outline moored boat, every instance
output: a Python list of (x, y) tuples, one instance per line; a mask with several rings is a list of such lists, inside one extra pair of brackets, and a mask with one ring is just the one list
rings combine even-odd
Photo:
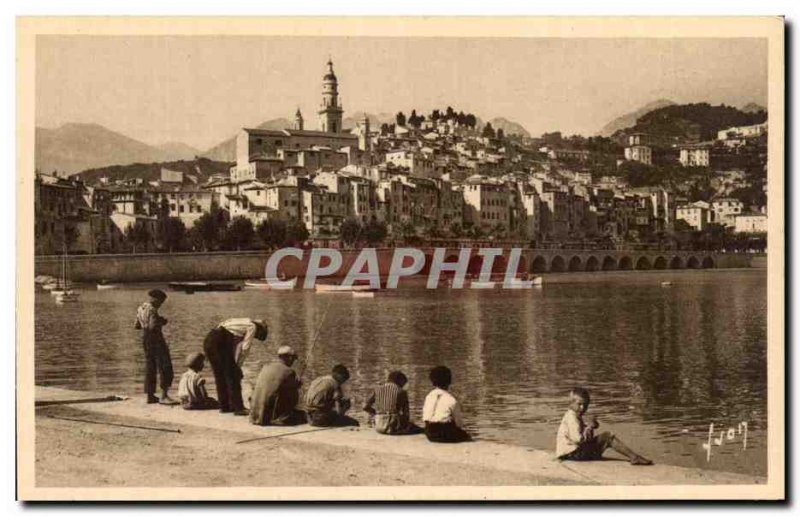
[(79, 293), (72, 290), (67, 290), (65, 291), (60, 291), (56, 294), (54, 299), (57, 304), (63, 304), (68, 303), (77, 302), (79, 297)]
[(254, 280), (246, 280), (244, 283), (244, 289), (265, 290), (290, 290), (292, 287), (289, 285), (279, 285), (279, 283), (285, 281), (277, 278), (273, 278), (268, 280), (264, 279)]
[(72, 282), (68, 279), (69, 275), (68, 271), (67, 254), (67, 250), (65, 245), (63, 254), (61, 275), (56, 283), (49, 283), (46, 285), (54, 285), (49, 290), (51, 295), (54, 296), (56, 302), (60, 304), (77, 301), (79, 294), (72, 290)]
[(342, 293), (365, 292), (373, 289), (368, 285), (355, 285), (349, 286), (330, 284), (315, 284), (315, 291), (318, 293)]
[(205, 282), (203, 281), (188, 281), (186, 282), (171, 282), (167, 284), (171, 290), (182, 291), (189, 293), (200, 292), (228, 292), (241, 290), (242, 286), (234, 283)]
[(96, 286), (97, 290), (105, 290), (118, 288), (120, 286), (119, 284), (111, 283), (105, 280), (101, 280)]

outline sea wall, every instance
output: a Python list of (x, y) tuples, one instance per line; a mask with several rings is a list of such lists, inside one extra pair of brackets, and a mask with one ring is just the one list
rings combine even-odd
[[(90, 282), (104, 280), (120, 282), (222, 280), (257, 278), (264, 277), (264, 270), (270, 253), (265, 251), (234, 252), (89, 255), (70, 256), (68, 260), (69, 276), (73, 281)], [(766, 256), (761, 254), (648, 251), (549, 250), (523, 249), (517, 270), (535, 273), (642, 269), (731, 268), (766, 267)], [(63, 260), (58, 256), (40, 256), (35, 258), (35, 275), (60, 275)], [(309, 255), (307, 250), (303, 260), (288, 258), (281, 261), (280, 271), (287, 277), (304, 277)], [(342, 250), (342, 265), (334, 276), (343, 277), (359, 254), (359, 250)], [(389, 272), (394, 249), (378, 249), (378, 260), (382, 276)], [(469, 267), (471, 274), (480, 271), (481, 259), (474, 248)], [(495, 272), (504, 272), (510, 251), (506, 249), (504, 256), (495, 259)], [(421, 248), (428, 264), (422, 271), (426, 272), (434, 252), (433, 248)], [(456, 261), (460, 249), (447, 249), (446, 262)]]

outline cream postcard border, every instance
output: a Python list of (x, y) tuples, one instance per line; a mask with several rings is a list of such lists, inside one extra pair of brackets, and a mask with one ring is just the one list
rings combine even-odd
[[(784, 212), (784, 19), (779, 17), (405, 17), (152, 17), (24, 17), (17, 19), (17, 447), (17, 475), (18, 497), (23, 500), (458, 500), (751, 499), (782, 499), (785, 495), (785, 431)], [(35, 116), (35, 66), (36, 36), (45, 34), (74, 35), (225, 35), (310, 36), (452, 37), (587, 38), (718, 38), (747, 37), (768, 39), (768, 106), (770, 130), (768, 144), (768, 209), (769, 217), (768, 266), (768, 482), (764, 485), (710, 486), (535, 486), (471, 487), (416, 486), (412, 487), (178, 488), (40, 488), (35, 486), (34, 356), (33, 203)]]

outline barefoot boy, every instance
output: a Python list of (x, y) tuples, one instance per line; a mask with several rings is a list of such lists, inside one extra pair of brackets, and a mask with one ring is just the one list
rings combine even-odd
[(628, 458), (632, 465), (653, 465), (651, 461), (639, 455), (631, 450), (610, 432), (605, 432), (595, 435), (595, 431), (599, 426), (596, 418), (592, 418), (590, 426), (585, 424), (583, 416), (587, 410), (590, 402), (589, 392), (585, 388), (577, 387), (570, 391), (570, 404), (563, 418), (557, 434), (556, 453), (558, 459), (582, 461), (593, 460), (600, 460), (605, 450), (611, 448)]

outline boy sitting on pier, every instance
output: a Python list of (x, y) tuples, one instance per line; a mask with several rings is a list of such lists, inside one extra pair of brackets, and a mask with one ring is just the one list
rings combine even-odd
[(205, 356), (201, 353), (197, 352), (190, 355), (187, 359), (186, 364), (188, 369), (182, 376), (179, 383), (178, 394), (183, 408), (187, 410), (198, 410), (215, 409), (219, 407), (218, 401), (208, 395), (205, 386), (205, 380), (199, 375), (204, 366)]
[(580, 387), (574, 387), (570, 392), (570, 405), (562, 419), (557, 435), (556, 454), (559, 460), (570, 460), (581, 461), (600, 460), (606, 449), (611, 448), (628, 458), (631, 465), (652, 465), (653, 462), (634, 452), (610, 432), (605, 432), (595, 435), (595, 431), (599, 426), (597, 419), (593, 417), (589, 426), (584, 421), (583, 416), (587, 410), (590, 402), (590, 396), (588, 390)]
[(359, 426), (359, 422), (346, 414), (351, 405), (350, 400), (344, 396), (341, 387), (351, 377), (348, 369), (344, 365), (338, 364), (332, 368), (331, 374), (316, 378), (310, 385), (306, 395), (306, 403), (309, 425), (319, 427), (350, 426)]
[(389, 373), (387, 381), (375, 389), (368, 399), (363, 409), (370, 415), (370, 419), (374, 424), (375, 429), (378, 433), (390, 435), (405, 435), (421, 433), (422, 429), (411, 422), (410, 417), (408, 394), (403, 388), (408, 380), (405, 374), (400, 371), (393, 371)]
[(456, 398), (447, 390), (452, 382), (452, 372), (445, 366), (437, 366), (432, 369), (429, 376), (434, 388), (426, 397), (423, 408), (423, 420), (425, 424), (425, 433), (429, 441), (436, 442), (452, 443), (470, 441), (471, 437), (463, 428), (460, 407)]

